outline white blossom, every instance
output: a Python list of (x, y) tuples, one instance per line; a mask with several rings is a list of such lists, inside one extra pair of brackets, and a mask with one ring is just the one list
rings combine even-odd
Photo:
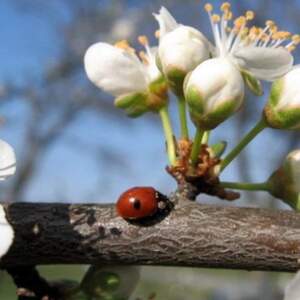
[(287, 31), (280, 31), (273, 21), (267, 21), (265, 28), (259, 28), (255, 26), (249, 27), (249, 23), (253, 20), (255, 15), (253, 11), (247, 11), (244, 15), (237, 18), (231, 22), (233, 15), (230, 9), (230, 5), (227, 1), (221, 5), (222, 15), (212, 14), (213, 6), (209, 3), (205, 5), (205, 9), (208, 13), (214, 37), (215, 45), (214, 55), (229, 58), (231, 62), (235, 63), (238, 68), (248, 71), (258, 79), (272, 81), (282, 76), (291, 69), (293, 62), (293, 57), (290, 52), (295, 48), (295, 45), (299, 43), (299, 35), (292, 36)]
[(7, 253), (11, 246), (13, 242), (14, 236), (14, 231), (12, 227), (9, 223), (6, 217), (5, 211), (3, 206), (1, 204), (0, 206), (0, 234), (1, 238), (0, 249), (0, 259)]
[(16, 159), (14, 151), (12, 147), (6, 142), (2, 140), (0, 140), (0, 180), (4, 180), (15, 173), (16, 169)]

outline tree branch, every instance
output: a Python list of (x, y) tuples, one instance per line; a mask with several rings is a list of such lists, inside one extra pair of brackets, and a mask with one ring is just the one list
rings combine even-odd
[(254, 270), (291, 271), (299, 270), (300, 248), (300, 214), (289, 211), (277, 211), (249, 208), (223, 207), (208, 205), (201, 205), (181, 198), (174, 210), (162, 221), (152, 226), (142, 226), (130, 224), (116, 215), (114, 205), (72, 204), (24, 203), (4, 204), (7, 217), (15, 232), (15, 237), (12, 245), (7, 254), (1, 259), (1, 266), (5, 268), (26, 265), (53, 264), (114, 264), (186, 266)]

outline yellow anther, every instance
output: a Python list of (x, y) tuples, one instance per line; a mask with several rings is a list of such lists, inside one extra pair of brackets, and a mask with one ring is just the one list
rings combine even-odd
[(211, 12), (213, 9), (213, 5), (209, 3), (207, 3), (204, 5), (204, 9), (208, 12)]
[(278, 39), (282, 40), (281, 39), (283, 40), (288, 39), (292, 36), (291, 35), (289, 32), (283, 31), (277, 31), (277, 32), (273, 34), (272, 38), (275, 39), (280, 40)]
[(138, 41), (141, 45), (145, 46), (149, 44), (148, 38), (144, 35), (138, 37)]
[(228, 2), (224, 2), (221, 6), (220, 8), (222, 12), (223, 11), (226, 12), (230, 10), (231, 6), (232, 5)]
[(235, 27), (238, 29), (239, 29), (246, 24), (246, 18), (243, 16), (241, 16), (237, 18), (234, 22)]
[(292, 36), (292, 40), (295, 45), (298, 45), (300, 42), (300, 35), (298, 34), (296, 34)]
[(125, 50), (128, 52), (133, 53), (135, 53), (135, 49), (131, 47), (127, 40), (121, 40), (114, 44), (115, 47)]
[(270, 36), (267, 34), (263, 34), (261, 38), (262, 41), (269, 41), (270, 40)]
[(250, 35), (255, 37), (259, 35), (261, 31), (259, 30), (261, 29), (255, 26), (252, 26), (249, 32)]
[(255, 13), (252, 11), (247, 11), (246, 14), (246, 20), (253, 20), (255, 16)]
[(286, 39), (288, 39), (292, 37), (292, 34), (290, 32), (286, 31), (284, 32), (283, 33), (283, 37)]
[(160, 30), (156, 30), (154, 34), (154, 35), (157, 39), (160, 38)]
[(249, 29), (250, 28), (245, 27), (241, 32), (240, 30), (240, 35), (242, 39), (246, 39), (248, 37)]
[(266, 26), (271, 27), (275, 26), (275, 22), (271, 20), (267, 20), (265, 23)]
[(270, 30), (272, 34), (276, 34), (274, 33), (278, 32), (278, 27), (275, 25), (271, 27)]
[(216, 14), (215, 13), (212, 17), (212, 21), (213, 23), (217, 23), (220, 22), (220, 16)]
[(131, 48), (127, 40), (121, 40), (117, 42), (113, 45), (116, 47), (121, 49), (128, 50), (130, 48)]
[(280, 40), (282, 37), (280, 32), (276, 32), (272, 35), (272, 39), (275, 40)]
[(296, 47), (297, 46), (291, 45), (287, 47), (287, 50), (290, 52), (294, 51), (296, 48)]
[(225, 21), (226, 20), (231, 20), (233, 17), (233, 13), (230, 11), (226, 11), (224, 14)]
[(149, 63), (148, 57), (147, 56), (145, 52), (144, 51), (140, 51), (139, 54), (139, 56), (144, 64), (148, 65)]

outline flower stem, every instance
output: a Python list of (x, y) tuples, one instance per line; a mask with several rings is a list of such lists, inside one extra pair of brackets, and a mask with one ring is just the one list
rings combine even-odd
[(170, 165), (174, 165), (176, 161), (176, 156), (175, 145), (173, 136), (173, 132), (167, 107), (165, 106), (159, 110), (159, 112), (160, 116), (164, 132), (166, 140), (167, 146), (167, 152)]
[(199, 153), (201, 148), (203, 135), (204, 135), (204, 131), (197, 128), (195, 136), (193, 143), (191, 154), (191, 161), (193, 166), (197, 165)]
[(209, 139), (210, 135), (210, 131), (205, 131), (203, 135), (201, 143), (204, 144), (208, 144)]
[(248, 144), (261, 132), (267, 127), (267, 125), (264, 119), (261, 119), (249, 132), (240, 142), (225, 158), (222, 162), (221, 167), (221, 171), (222, 171), (233, 161)]
[(254, 183), (236, 182), (220, 182), (220, 185), (225, 188), (235, 189), (239, 190), (258, 191), (269, 191), (270, 189), (269, 184), (268, 182), (258, 183)]
[(182, 139), (189, 139), (189, 133), (187, 124), (186, 107), (186, 102), (184, 96), (179, 96), (178, 99), (178, 106), (180, 122), (181, 136)]

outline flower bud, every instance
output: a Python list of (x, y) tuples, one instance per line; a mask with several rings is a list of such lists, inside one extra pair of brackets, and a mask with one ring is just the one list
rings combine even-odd
[(201, 63), (209, 58), (209, 43), (202, 33), (191, 27), (180, 25), (177, 28), (163, 36), (160, 40), (158, 55), (159, 55), (159, 60), (162, 71), (170, 83), (172, 88), (176, 91), (177, 88), (182, 89), (183, 81), (187, 73), (193, 70)]
[(264, 112), (268, 126), (279, 129), (300, 129), (300, 84), (299, 86), (300, 78), (300, 67), (295, 67), (293, 69), (280, 79), (277, 80), (273, 83), (268, 103), (265, 108)]
[(207, 60), (201, 64), (189, 75), (187, 77), (184, 84), (184, 89), (185, 97), (189, 106), (191, 117), (195, 125), (202, 130), (208, 130), (213, 129), (228, 118), (240, 108), (243, 102), (244, 96), (244, 83), (241, 74), (229, 60), (222, 58), (215, 58)]
[(295, 150), (288, 155), (285, 160), (282, 166), (276, 171), (272, 175), (269, 180), (270, 191), (272, 195), (276, 197), (281, 199), (293, 208), (300, 211), (300, 150)]

